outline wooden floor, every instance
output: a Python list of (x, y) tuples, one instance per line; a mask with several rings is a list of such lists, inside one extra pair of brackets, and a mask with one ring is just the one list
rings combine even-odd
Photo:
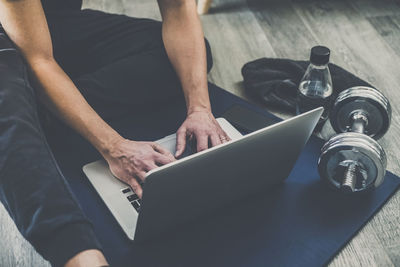
[[(332, 49), (332, 61), (354, 73), (371, 83), (384, 92), (391, 101), (393, 110), (392, 124), (390, 130), (380, 141), (386, 151), (388, 158), (388, 170), (400, 175), (400, 95), (400, 2), (393, 0), (291, 0), (214, 0), (209, 14), (202, 17), (205, 34), (211, 44), (214, 57), (214, 66), (209, 76), (210, 81), (244, 98), (240, 69), (245, 62), (261, 57), (282, 57), (296, 59), (306, 59), (312, 46), (318, 44), (326, 45)], [(331, 266), (400, 266), (400, 192), (396, 193), (378, 213), (336, 257), (332, 262)], [(20, 235), (2, 206), (0, 204), (0, 266), (48, 266)], [(84, 0), (84, 6), (116, 13), (124, 13), (132, 16), (160, 18), (155, 0)]]

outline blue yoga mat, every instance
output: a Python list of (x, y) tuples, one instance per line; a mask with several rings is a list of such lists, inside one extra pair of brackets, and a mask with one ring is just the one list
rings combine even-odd
[[(106, 256), (112, 266), (297, 266), (320, 266), (329, 262), (335, 255), (382, 206), (399, 187), (400, 179), (391, 173), (387, 173), (383, 184), (376, 190), (368, 194), (353, 196), (346, 196), (333, 190), (320, 180), (317, 170), (317, 160), (323, 141), (314, 137), (310, 139), (286, 182), (268, 189), (262, 194), (248, 198), (198, 220), (192, 223), (186, 224), (146, 243), (136, 243), (129, 240), (84, 175), (81, 169), (84, 164), (99, 159), (100, 155), (84, 140), (71, 132), (63, 130), (64, 134), (68, 134), (68, 138), (55, 139), (51, 138), (50, 142), (55, 152), (56, 158), (72, 189), (88, 218), (92, 221), (96, 233), (102, 245)], [(183, 98), (159, 107), (151, 107), (146, 111), (140, 112), (140, 117), (133, 115), (111, 123), (123, 136), (137, 140), (155, 140), (175, 132), (185, 118), (186, 111)], [(210, 84), (210, 94), (213, 110), (216, 117), (220, 116), (233, 105), (239, 105), (274, 120), (279, 120), (269, 113), (215, 86)], [(205, 199), (208, 192), (204, 192)]]

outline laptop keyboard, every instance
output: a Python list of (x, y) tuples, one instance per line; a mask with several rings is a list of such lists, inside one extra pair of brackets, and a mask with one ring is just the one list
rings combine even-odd
[[(139, 213), (140, 212), (141, 204), (141, 199), (134, 193), (130, 187), (127, 187), (121, 190), (121, 191), (127, 199), (131, 204), (135, 210)], [(196, 151), (195, 143), (193, 142), (188, 142), (184, 152), (182, 154), (179, 158), (180, 159), (186, 157), (195, 153)], [(141, 183), (142, 188), (144, 187), (144, 183)]]
[(127, 199), (131, 204), (135, 210), (139, 213), (140, 211), (141, 203), (141, 199), (133, 192), (131, 188), (128, 187), (121, 190), (121, 192), (125, 195)]

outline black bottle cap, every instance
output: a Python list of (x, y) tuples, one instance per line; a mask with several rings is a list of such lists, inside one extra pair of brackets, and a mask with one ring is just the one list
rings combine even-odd
[(310, 62), (313, 64), (318, 65), (324, 65), (328, 63), (329, 63), (330, 53), (330, 49), (324, 46), (314, 46), (311, 50), (310, 58)]

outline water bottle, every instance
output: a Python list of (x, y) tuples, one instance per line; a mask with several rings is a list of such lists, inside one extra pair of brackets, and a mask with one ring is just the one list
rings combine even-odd
[(311, 110), (318, 107), (323, 106), (324, 110), (317, 125), (316, 129), (320, 129), (328, 117), (330, 102), (333, 90), (332, 89), (332, 81), (328, 65), (330, 56), (330, 51), (327, 47), (321, 46), (316, 46), (311, 49), (310, 59), (310, 63), (303, 77), (300, 82), (298, 90), (297, 108), (296, 110), (298, 114)]

